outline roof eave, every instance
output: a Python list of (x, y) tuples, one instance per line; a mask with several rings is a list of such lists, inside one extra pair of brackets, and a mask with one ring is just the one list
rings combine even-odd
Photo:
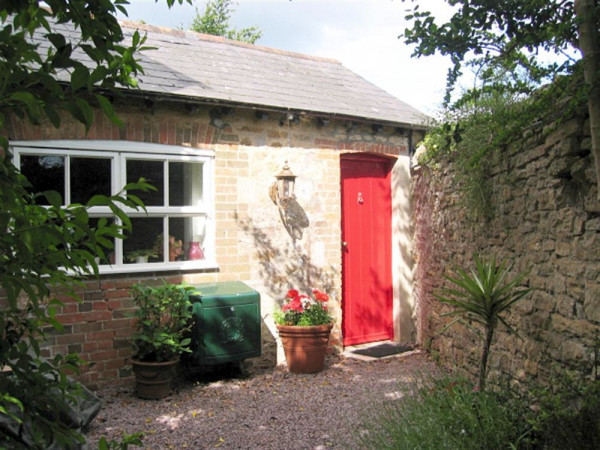
[(126, 89), (119, 90), (126, 95), (152, 100), (157, 100), (157, 99), (190, 104), (212, 105), (226, 107), (233, 107), (250, 109), (283, 114), (290, 113), (305, 116), (317, 117), (373, 124), (379, 124), (384, 126), (399, 127), (417, 130), (428, 130), (430, 127), (424, 124), (406, 122), (362, 116), (336, 113), (290, 107), (283, 107), (263, 104), (247, 103), (228, 100), (163, 93), (159, 93), (150, 91)]

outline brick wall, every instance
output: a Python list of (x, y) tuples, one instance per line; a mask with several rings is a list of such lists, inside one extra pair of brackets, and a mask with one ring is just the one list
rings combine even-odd
[(583, 109), (579, 115), (554, 124), (543, 124), (526, 132), (520, 141), (501, 154), (489, 183), (494, 187), (491, 200), (495, 215), (491, 222), (472, 223), (452, 182), (453, 170), (451, 161), (436, 171), (426, 167), (414, 172), (413, 191), (415, 206), (415, 297), (419, 310), (419, 341), (424, 344), (431, 338), (431, 349), (446, 366), (464, 368), (474, 375), (480, 354), (481, 341), (464, 327), (456, 325), (442, 335), (436, 334), (451, 318), (440, 316), (446, 309), (430, 294), (442, 284), (442, 274), (455, 267), (470, 267), (474, 252), (516, 262), (515, 271), (531, 269), (528, 282), (534, 293), (513, 307), (508, 320), (522, 338), (511, 335), (500, 325), (493, 345), (490, 363), (491, 377), (504, 373), (521, 380), (534, 377), (547, 377), (552, 366), (591, 371), (600, 331), (600, 210), (593, 160), (590, 150), (589, 122)]
[[(399, 133), (395, 127), (385, 127), (375, 134), (370, 124), (355, 124), (352, 128), (344, 121), (332, 120), (323, 128), (313, 117), (301, 116), (299, 121), (288, 122), (285, 114), (270, 112), (266, 119), (259, 119), (253, 110), (237, 108), (232, 112), (213, 107), (192, 106), (164, 101), (120, 100), (114, 105), (125, 126), (119, 129), (98, 112), (89, 134), (79, 123), (65, 116), (59, 130), (47, 125), (32, 127), (19, 120), (9, 120), (5, 131), (12, 140), (98, 139), (148, 142), (214, 150), (216, 183), (216, 257), (219, 267), (217, 271), (102, 275), (99, 280), (89, 280), (81, 294), (81, 304), (67, 298), (58, 318), (65, 326), (63, 333), (50, 333), (46, 351), (48, 355), (75, 351), (92, 364), (83, 369), (81, 378), (87, 386), (96, 387), (130, 380), (131, 374), (129, 362), (130, 350), (128, 338), (132, 331), (132, 304), (128, 291), (136, 282), (157, 283), (164, 277), (173, 282), (185, 281), (191, 283), (238, 280), (246, 282), (261, 293), (263, 322), (263, 357), (252, 363), (271, 366), (281, 361), (271, 314), (274, 301), (281, 298), (291, 285), (299, 288), (320, 287), (332, 294), (331, 308), (337, 319), (332, 342), (338, 346), (341, 341), (341, 283), (339, 154), (348, 151), (371, 152), (396, 156), (408, 154), (408, 133)], [(278, 210), (269, 197), (269, 188), (286, 160), (296, 176), (296, 196), (310, 223), (300, 239), (292, 239), (282, 225)], [(210, 123), (216, 112), (227, 125), (222, 129), (215, 128)]]

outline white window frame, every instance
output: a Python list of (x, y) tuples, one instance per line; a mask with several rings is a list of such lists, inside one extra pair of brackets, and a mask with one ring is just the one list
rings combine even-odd
[[(126, 208), (122, 209), (132, 218), (156, 217), (163, 216), (163, 230), (167, 225), (169, 218), (202, 216), (206, 218), (206, 233), (203, 247), (205, 258), (201, 260), (143, 263), (125, 263), (123, 251), (123, 241), (118, 238), (115, 242), (115, 264), (101, 264), (99, 268), (100, 274), (108, 274), (188, 270), (211, 270), (218, 269), (215, 248), (215, 215), (214, 211), (215, 189), (214, 161), (215, 153), (213, 149), (200, 149), (169, 145), (123, 141), (97, 140), (47, 140), (45, 141), (10, 141), (10, 148), (16, 168), (20, 167), (20, 157), (24, 154), (98, 157), (111, 158), (112, 182), (111, 195), (118, 193), (126, 183), (126, 162), (128, 158), (151, 160), (149, 159), (202, 163), (202, 204), (195, 206), (168, 207), (164, 206), (146, 206), (147, 212)], [(99, 217), (114, 216), (108, 207), (94, 207), (89, 210), (90, 217)], [(68, 197), (62, 200), (68, 204), (70, 189), (69, 164), (65, 164), (65, 191)], [(167, 185), (165, 184), (164, 194), (166, 200), (169, 194)]]

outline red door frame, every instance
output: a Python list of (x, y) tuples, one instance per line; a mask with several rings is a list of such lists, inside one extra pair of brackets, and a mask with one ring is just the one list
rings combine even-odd
[(391, 189), (391, 171), (395, 160), (372, 154), (343, 154), (340, 161), (341, 179), (342, 208), (342, 329), (344, 346), (393, 339), (393, 289), (391, 267), (392, 262)]

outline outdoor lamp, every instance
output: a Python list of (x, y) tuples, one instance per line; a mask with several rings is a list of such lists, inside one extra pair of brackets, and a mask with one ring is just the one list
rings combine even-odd
[(292, 172), (286, 160), (281, 172), (275, 175), (276, 181), (271, 184), (269, 191), (270, 198), (277, 207), (283, 224), (288, 233), (294, 241), (301, 239), (303, 234), (303, 230), (309, 226), (309, 220), (302, 206), (297, 201), (294, 193), (295, 181), (296, 177)]
[(277, 190), (278, 196), (280, 200), (294, 197), (294, 193), (295, 181), (296, 175), (293, 174), (288, 165), (287, 161), (286, 161), (280, 173), (275, 176), (277, 180)]
[(275, 177), (277, 181), (271, 186), (271, 197), (274, 203), (278, 204), (286, 201), (294, 197), (295, 178), (297, 177), (290, 169), (287, 161), (286, 161), (281, 171)]

